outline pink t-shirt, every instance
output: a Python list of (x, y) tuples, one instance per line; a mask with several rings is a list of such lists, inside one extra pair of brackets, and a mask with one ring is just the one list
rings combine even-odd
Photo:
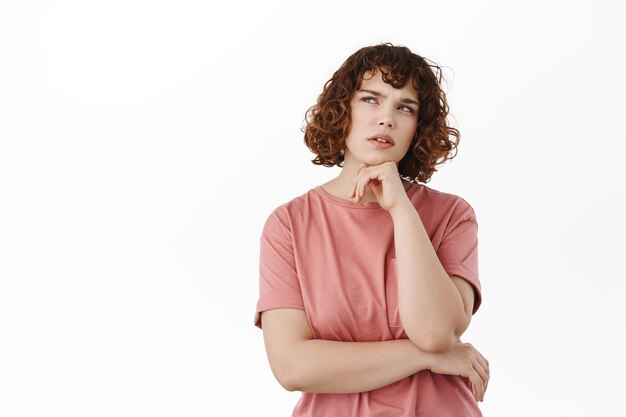
[[(392, 216), (376, 202), (356, 203), (334, 196), (318, 186), (276, 208), (266, 220), (260, 241), (260, 292), (254, 320), (255, 325), (261, 329), (260, 312), (275, 308), (295, 308), (304, 310), (314, 338), (339, 341), (366, 342), (408, 338), (401, 324), (397, 302), (397, 279)], [(292, 417), (370, 417), (483, 416), (472, 393), (471, 381), (465, 377), (439, 374), (424, 370), (387, 386), (361, 393), (337, 394), (303, 392), (293, 412)], [(481, 303), (481, 286), (478, 278), (477, 221), (472, 207), (463, 199), (455, 195), (438, 191), (421, 184), (412, 184), (407, 191), (407, 195), (417, 210), (440, 261), (449, 275), (457, 275), (467, 280), (475, 289), (474, 314)]]

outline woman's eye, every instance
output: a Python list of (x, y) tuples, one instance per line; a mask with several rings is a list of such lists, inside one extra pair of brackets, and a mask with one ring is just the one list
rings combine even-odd
[[(364, 97), (360, 100), (366, 103), (370, 103), (369, 99), (370, 100), (373, 100), (370, 102), (377, 103), (376, 98), (374, 97)], [(403, 109), (407, 109), (406, 110), (402, 110), (406, 113), (413, 113), (413, 109), (408, 106), (401, 106), (397, 108)]]
[[(376, 98), (374, 97), (364, 97), (360, 100), (366, 103), (370, 103), (369, 99), (370, 100), (372, 100), (372, 102), (377, 103)], [(404, 108), (403, 112), (408, 113), (413, 113), (413, 109), (408, 106), (401, 106), (397, 108), (401, 109)]]

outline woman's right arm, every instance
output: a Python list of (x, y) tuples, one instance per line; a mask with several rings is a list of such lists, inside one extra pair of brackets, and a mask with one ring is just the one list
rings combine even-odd
[(403, 339), (374, 342), (349, 342), (314, 339), (303, 310), (290, 308), (278, 308), (262, 312), (261, 319), (266, 351), (273, 374), (282, 386), (287, 390), (317, 393), (352, 393), (368, 391), (386, 386), (430, 367), (430, 362), (434, 354), (421, 350), (408, 339)]

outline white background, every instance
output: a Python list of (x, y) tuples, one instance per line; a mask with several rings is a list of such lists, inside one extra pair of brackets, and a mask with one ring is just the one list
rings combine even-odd
[(4, 1), (0, 8), (0, 416), (289, 416), (301, 393), (284, 391), (270, 372), (260, 330), (252, 324), (258, 293), (258, 248), (263, 222), (275, 207), (338, 175), (339, 169), (313, 165), (301, 131), (305, 112), (341, 63), (360, 47), (383, 42), (405, 46), (443, 66), (453, 125), (462, 132), (458, 155), (436, 172), (428, 186), (463, 197), (475, 208), (479, 224), (480, 275), (484, 301), (464, 336), (490, 360), (491, 380), (481, 409), (486, 416), (624, 416), (626, 407), (620, 399), (624, 391), (624, 245), (626, 201), (622, 163), (625, 146), (624, 108), (626, 61), (624, 3), (617, 1), (443, 1), (386, 3), (381, 1), (235, 2), (227, 6), (203, 1)]

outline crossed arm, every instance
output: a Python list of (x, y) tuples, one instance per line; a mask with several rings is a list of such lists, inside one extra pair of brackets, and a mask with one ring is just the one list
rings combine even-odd
[(383, 387), (414, 374), (424, 369), (429, 369), (432, 354), (421, 350), (408, 339), (403, 339), (374, 342), (349, 342), (314, 339), (308, 324), (304, 310), (289, 308), (278, 308), (262, 312), (261, 317), (265, 346), (271, 369), (275, 377), (286, 390), (319, 393), (346, 393), (363, 392)]
[(375, 342), (348, 342), (314, 339), (303, 310), (290, 308), (280, 308), (264, 311), (261, 315), (264, 341), (271, 369), (279, 383), (289, 391), (329, 393), (348, 393), (369, 391), (388, 385), (425, 369), (430, 369), (434, 355), (449, 349), (469, 326), (471, 320), (475, 297), (473, 287), (464, 279), (457, 276), (448, 277), (435, 252), (415, 208), (409, 207), (391, 213), (393, 218), (398, 274), (399, 309), (404, 328), (410, 339), (404, 339)]

